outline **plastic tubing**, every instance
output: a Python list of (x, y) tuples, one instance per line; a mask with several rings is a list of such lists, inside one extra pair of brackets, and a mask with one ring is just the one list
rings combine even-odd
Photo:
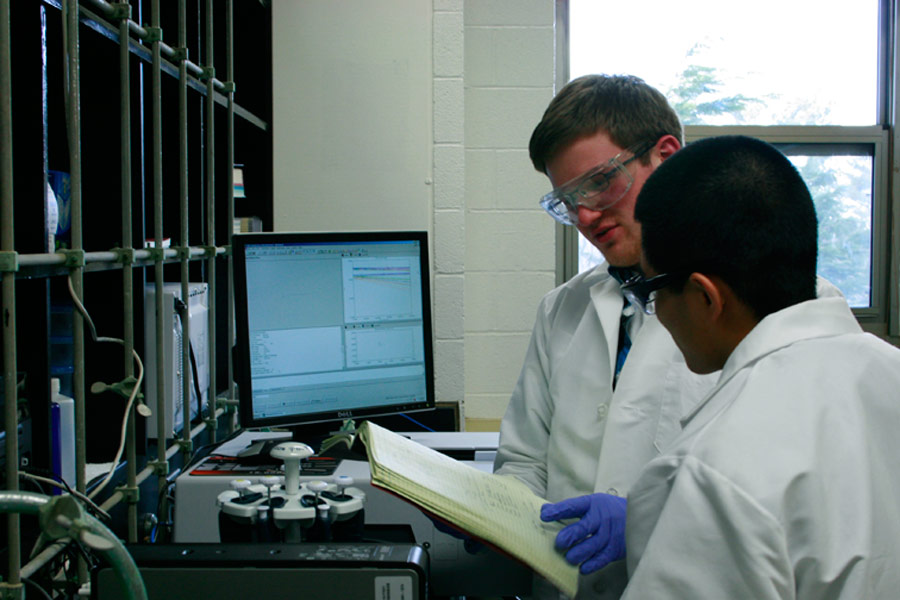
[[(133, 559), (116, 536), (104, 525), (88, 513), (84, 512), (81, 517), (91, 532), (108, 540), (112, 543), (112, 548), (105, 550), (94, 550), (109, 562), (120, 580), (127, 599), (132, 600), (148, 600), (142, 577)], [(0, 513), (13, 513), (38, 514), (43, 507), (51, 501), (49, 497), (31, 492), (17, 491), (0, 491)]]

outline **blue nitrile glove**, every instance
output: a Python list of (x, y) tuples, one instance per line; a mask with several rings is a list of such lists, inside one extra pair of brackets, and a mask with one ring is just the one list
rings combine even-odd
[(627, 500), (623, 498), (603, 493), (596, 493), (549, 504), (544, 504), (541, 508), (541, 519), (546, 522), (572, 518), (581, 518), (578, 522), (566, 526), (557, 535), (555, 544), (558, 549), (566, 551), (566, 560), (572, 564), (580, 566), (580, 573), (586, 574), (599, 570), (611, 562), (623, 559), (625, 555), (625, 523)]

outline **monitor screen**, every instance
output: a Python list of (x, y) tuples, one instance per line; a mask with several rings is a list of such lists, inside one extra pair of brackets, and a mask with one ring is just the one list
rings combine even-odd
[(426, 232), (367, 232), (363, 233), (259, 233), (234, 235), (233, 244), (237, 346), (235, 355), (242, 426), (246, 428), (276, 425), (293, 425), (408, 412), (434, 407), (432, 350), (427, 241)]

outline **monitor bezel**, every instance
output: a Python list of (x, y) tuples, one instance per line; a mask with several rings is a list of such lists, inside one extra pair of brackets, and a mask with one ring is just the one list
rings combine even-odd
[[(239, 412), (242, 428), (247, 429), (276, 426), (287, 427), (298, 427), (308, 424), (334, 422), (431, 410), (435, 409), (431, 291), (428, 238), (427, 231), (371, 231), (349, 232), (261, 232), (233, 234), (232, 243), (236, 346), (234, 355), (235, 379), (238, 385)], [(272, 417), (253, 417), (253, 391), (249, 352), (249, 329), (245, 251), (247, 246), (261, 243), (278, 244), (293, 243), (392, 242), (390, 241), (419, 242), (420, 269), (422, 284), (422, 311), (424, 360), (427, 398), (423, 402), (386, 405), (350, 410), (331, 410), (314, 413), (287, 415)]]

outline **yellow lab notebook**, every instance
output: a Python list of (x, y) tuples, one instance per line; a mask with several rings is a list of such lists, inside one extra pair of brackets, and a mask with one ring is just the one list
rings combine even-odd
[(540, 507), (546, 502), (514, 477), (485, 473), (367, 421), (360, 427), (359, 434), (367, 448), (370, 466), (372, 484), (396, 494), (435, 516), (523, 561), (571, 597), (577, 592), (578, 568), (569, 564), (554, 548), (555, 537), (562, 525), (558, 523), (545, 523), (540, 520)]

